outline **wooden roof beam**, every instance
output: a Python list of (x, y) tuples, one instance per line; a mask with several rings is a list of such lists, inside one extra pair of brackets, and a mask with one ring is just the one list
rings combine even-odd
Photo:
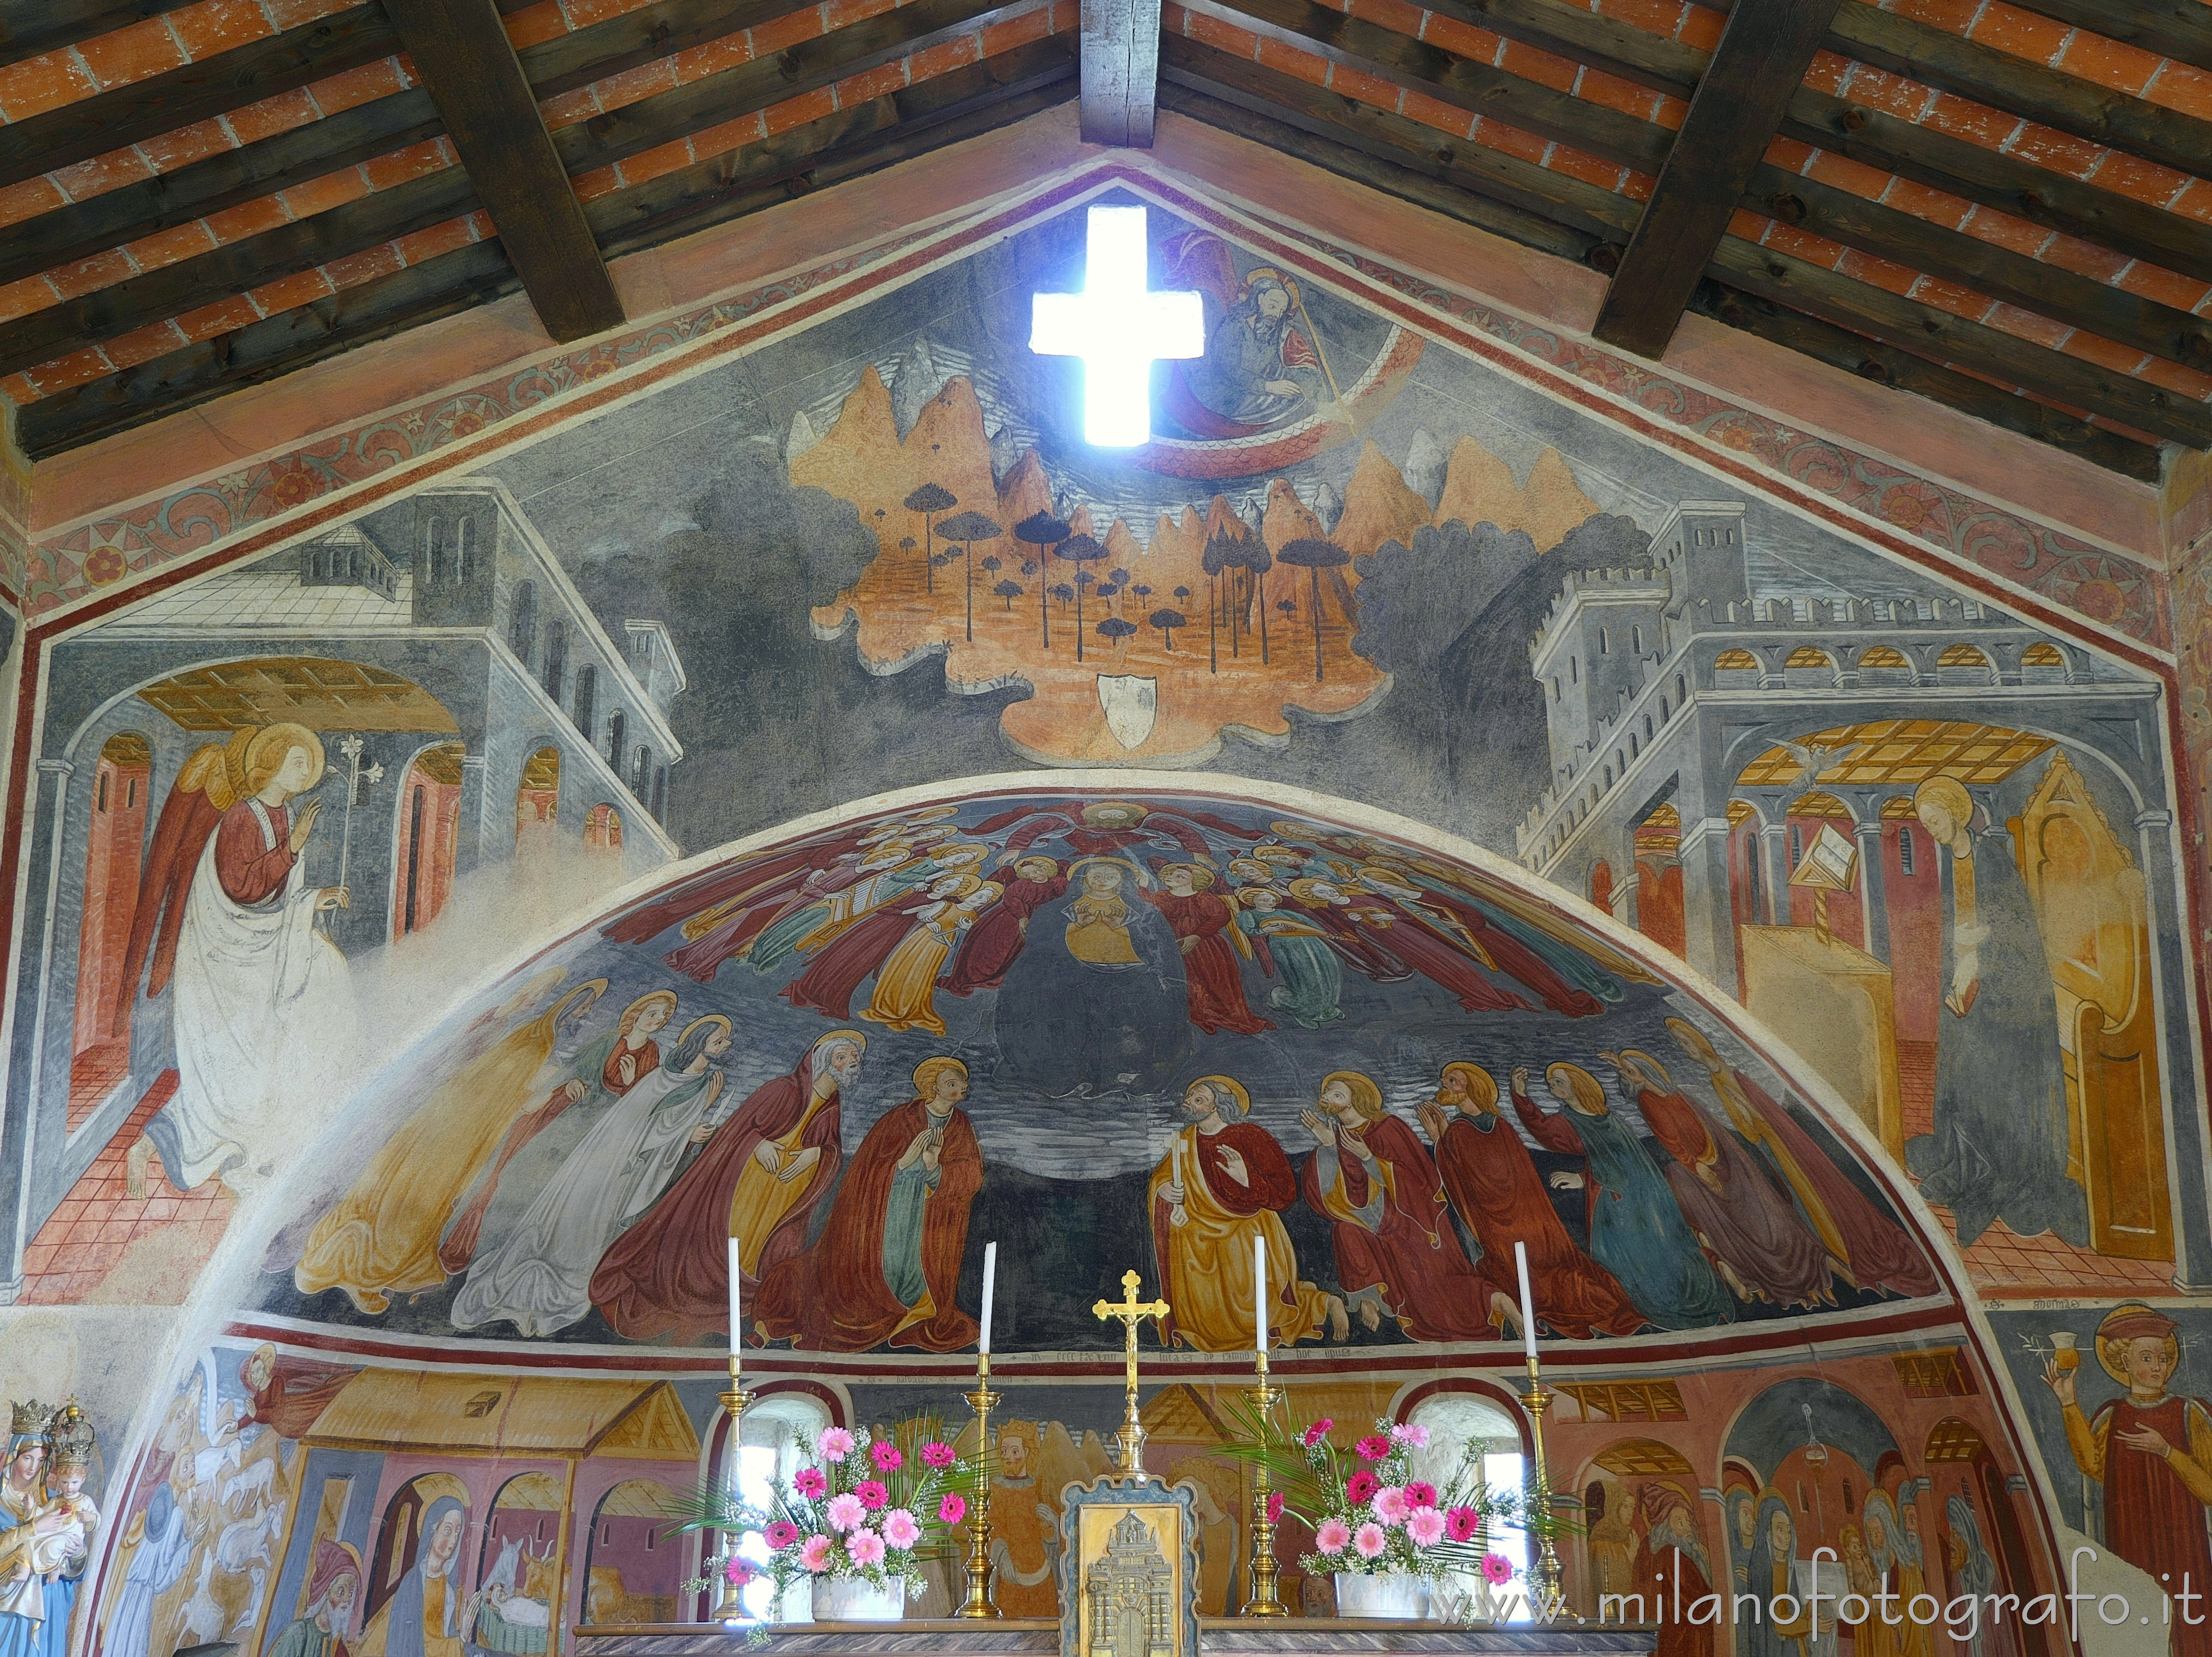
[(0, 0), (0, 67), (82, 42), (191, 3), (192, 0)]
[(1116, 146), (1151, 147), (1154, 127), (1162, 29), (1162, 0), (1080, 0), (1080, 133), (1085, 142)]
[(1659, 359), (1728, 229), (1729, 220), (1823, 38), (1838, 0), (1737, 0), (1591, 330), (1599, 339), (1646, 358)]
[(623, 319), (623, 306), (493, 0), (384, 0), (412, 59), (543, 325), (556, 342), (572, 341), (617, 326)]
[(11, 185), (243, 106), (391, 55), (400, 44), (380, 5), (368, 3), (92, 97), (82, 99), (7, 126), (8, 143), (0, 145), (0, 186)]
[(2157, 55), (2212, 71), (2212, 13), (2201, 0), (2011, 0), (2023, 9)]

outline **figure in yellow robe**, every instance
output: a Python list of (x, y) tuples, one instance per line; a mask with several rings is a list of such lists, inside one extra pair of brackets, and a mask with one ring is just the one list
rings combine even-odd
[(979, 882), (970, 876), (962, 877), (962, 886), (931, 910), (921, 911), (919, 922), (891, 952), (878, 975), (872, 1001), (860, 1016), (896, 1031), (918, 1029), (941, 1037), (948, 1032), (933, 1004), (939, 974), (958, 940), (982, 911), (999, 901), (1005, 889), (997, 882)]
[(344, 1197), (317, 1221), (293, 1276), (299, 1290), (307, 1296), (339, 1287), (364, 1314), (381, 1314), (392, 1296), (442, 1287), (448, 1275), (438, 1257), (438, 1243), (455, 1210), (500, 1146), (511, 1123), (533, 1104), (530, 1086), (560, 1041), (573, 1037), (608, 984), (603, 978), (579, 986), (538, 1018), (511, 1032), (445, 1083), (381, 1148)]
[(1297, 1199), (1298, 1186), (1285, 1154), (1270, 1133), (1247, 1120), (1249, 1097), (1241, 1084), (1225, 1077), (1208, 1077), (1191, 1084), (1182, 1102), (1187, 1125), (1176, 1133), (1149, 1183), (1149, 1201), (1160, 1280), (1172, 1312), (1160, 1321), (1166, 1338), (1207, 1352), (1249, 1350), (1255, 1344), (1255, 1237), (1265, 1239), (1268, 1320), (1273, 1342), (1287, 1345), (1318, 1333), (1326, 1322), (1340, 1343), (1350, 1328), (1343, 1301), (1297, 1278), (1293, 1245), (1278, 1214)]

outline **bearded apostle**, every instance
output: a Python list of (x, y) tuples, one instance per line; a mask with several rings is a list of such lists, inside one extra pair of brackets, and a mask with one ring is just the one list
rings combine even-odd
[(1540, 1322), (1568, 1338), (1634, 1334), (1647, 1320), (1611, 1273), (1589, 1258), (1571, 1237), (1552, 1203), (1528, 1150), (1500, 1116), (1497, 1083), (1489, 1072), (1470, 1063), (1456, 1062), (1444, 1065), (1435, 1099), (1419, 1113), (1433, 1144), (1443, 1187), (1483, 1251), (1475, 1268), (1487, 1292), (1484, 1305), (1491, 1324), (1501, 1330), (1519, 1320), (1512, 1244), (1526, 1242), (1533, 1302)]
[(1701, 1030), (1681, 1018), (1669, 1017), (1666, 1026), (1684, 1053), (1707, 1071), (1709, 1083), (1735, 1130), (1765, 1156), (1788, 1186), (1841, 1270), (1856, 1286), (1917, 1297), (1937, 1292), (1937, 1279), (1925, 1255), (1899, 1223), (1869, 1199), (1783, 1105), (1748, 1077), (1726, 1063)]
[(1348, 1338), (1348, 1317), (1341, 1300), (1297, 1278), (1294, 1249), (1279, 1214), (1297, 1199), (1297, 1184), (1282, 1148), (1265, 1130), (1248, 1121), (1250, 1098), (1242, 1084), (1225, 1076), (1210, 1076), (1190, 1084), (1182, 1100), (1183, 1126), (1170, 1138), (1167, 1154), (1152, 1173), (1148, 1197), (1159, 1278), (1173, 1312), (1160, 1320), (1167, 1340), (1206, 1351), (1233, 1351), (1255, 1344), (1255, 1238), (1264, 1240), (1269, 1325), (1274, 1342), (1286, 1345), (1316, 1334), (1327, 1321), (1338, 1342)]
[(1004, 882), (1000, 901), (972, 926), (950, 974), (938, 983), (946, 992), (964, 998), (979, 989), (995, 989), (1003, 983), (1006, 972), (1024, 950), (1031, 919), (1042, 907), (1067, 892), (1067, 879), (1054, 859), (1030, 855), (1014, 863), (1012, 879)]
[(1732, 1291), (1745, 1301), (1763, 1300), (1785, 1308), (1833, 1303), (1829, 1255), (1785, 1194), (1775, 1187), (1754, 1156), (1686, 1096), (1674, 1090), (1663, 1067), (1648, 1055), (1632, 1049), (1607, 1057), (1635, 1094), (1640, 1113), (1668, 1158), (1662, 1171), (1681, 1212)]
[[(2178, 1326), (2172, 1319), (2138, 1302), (2116, 1307), (2099, 1325), (2094, 1348), (2101, 1367), (2126, 1390), (2087, 1417), (2077, 1399), (2076, 1372), (2050, 1363), (2045, 1377), (2062, 1407), (2069, 1448), (2081, 1473), (2103, 1485), (2106, 1541), (2112, 1551), (2158, 1581), (2170, 1593), (2212, 1588), (2212, 1546), (2207, 1541), (2207, 1508), (2212, 1507), (2212, 1418), (2203, 1400), (2168, 1392), (2179, 1363)], [(2177, 1618), (2170, 1632), (2176, 1657), (2204, 1657), (2212, 1653), (2212, 1618), (2191, 1625)]]
[(866, 1039), (855, 1030), (836, 1030), (817, 1039), (793, 1071), (758, 1087), (709, 1137), (696, 1161), (683, 1172), (651, 1209), (610, 1247), (590, 1280), (589, 1296), (618, 1334), (645, 1340), (673, 1330), (681, 1342), (728, 1327), (727, 1238), (738, 1241), (745, 1297), (750, 1301), (759, 1278), (803, 1249), (811, 1214), (835, 1180), (842, 1158), (842, 1099), (858, 1077)]
[(360, 1584), (361, 1568), (349, 1546), (325, 1537), (318, 1539), (311, 1561), (305, 1592), (306, 1609), (300, 1617), (283, 1630), (268, 1650), (267, 1657), (345, 1657), (345, 1643)]
[(981, 1182), (984, 1166), (973, 1126), (957, 1107), (969, 1093), (968, 1069), (957, 1059), (939, 1055), (924, 1060), (914, 1072), (915, 1097), (888, 1113), (871, 1128), (848, 1164), (818, 1241), (763, 1275), (755, 1318), (763, 1338), (789, 1338), (795, 1348), (862, 1352), (888, 1344), (941, 1352), (958, 1350), (978, 1338), (978, 1324), (956, 1302), (973, 1199)]
[(1302, 1113), (1302, 1121), (1316, 1139), (1316, 1148), (1302, 1171), (1301, 1185), (1307, 1204), (1330, 1221), (1339, 1282), (1366, 1329), (1377, 1329), (1383, 1315), (1394, 1316), (1409, 1338), (1430, 1341), (1476, 1339), (1487, 1328), (1486, 1295), (1465, 1259), (1435, 1168), (1411, 1128), (1386, 1112), (1377, 1084), (1364, 1074), (1345, 1071), (1324, 1077), (1316, 1108)]
[(1229, 901), (1212, 891), (1213, 871), (1194, 863), (1170, 863), (1157, 871), (1164, 890), (1146, 889), (1144, 895), (1162, 913), (1177, 938), (1185, 974), (1190, 1023), (1207, 1035), (1224, 1029), (1249, 1035), (1273, 1029), (1273, 1022), (1253, 1014), (1245, 998), (1239, 966), (1239, 952), (1250, 953), (1250, 942), (1234, 925), (1235, 909)]
[(1546, 1150), (1587, 1158), (1583, 1172), (1560, 1176), (1584, 1187), (1591, 1254), (1609, 1270), (1650, 1321), (1667, 1329), (1694, 1328), (1734, 1320), (1734, 1308), (1642, 1139), (1609, 1107), (1601, 1084), (1588, 1071), (1573, 1064), (1555, 1063), (1547, 1071), (1547, 1088), (1566, 1108), (1557, 1116), (1540, 1113), (1526, 1095), (1527, 1070), (1514, 1070), (1512, 1098), (1516, 1114), (1533, 1138)]
[(1714, 1628), (1718, 1618), (1702, 1623), (1694, 1620), (1696, 1602), (1712, 1592), (1711, 1561), (1698, 1533), (1691, 1496), (1680, 1484), (1662, 1480), (1637, 1487), (1635, 1519), (1640, 1543), (1634, 1551), (1634, 1586), (1658, 1624), (1656, 1657), (1710, 1657), (1715, 1647)]
[(382, 1314), (394, 1296), (441, 1288), (449, 1276), (437, 1253), (440, 1239), (461, 1199), (487, 1168), (508, 1127), (529, 1106), (532, 1083), (559, 1043), (573, 1038), (608, 983), (599, 978), (569, 992), (538, 1018), (517, 1029), (437, 1089), (370, 1161), (347, 1193), (316, 1222), (294, 1272), (295, 1284), (304, 1296), (340, 1288), (364, 1314)]

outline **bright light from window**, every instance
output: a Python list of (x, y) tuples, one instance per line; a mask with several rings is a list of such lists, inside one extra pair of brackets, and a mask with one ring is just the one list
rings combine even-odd
[(1147, 288), (1148, 238), (1145, 208), (1093, 205), (1088, 210), (1087, 270), (1084, 293), (1034, 294), (1032, 349), (1039, 354), (1080, 357), (1085, 367), (1085, 440), (1099, 447), (1135, 447), (1150, 441), (1150, 368), (1155, 360), (1199, 357), (1205, 348), (1202, 300), (1196, 291), (1150, 291)]

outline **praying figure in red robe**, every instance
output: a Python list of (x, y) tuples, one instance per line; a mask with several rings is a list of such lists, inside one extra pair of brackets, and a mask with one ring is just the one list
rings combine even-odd
[(938, 981), (939, 988), (963, 998), (980, 989), (999, 989), (1008, 970), (1024, 950), (1030, 920), (1038, 909), (1068, 891), (1068, 882), (1054, 859), (1040, 856), (1023, 857), (1013, 865), (1014, 878), (1005, 883), (1001, 900), (970, 929), (951, 973)]
[(887, 959), (915, 927), (920, 911), (934, 910), (959, 897), (963, 883), (975, 890), (975, 879), (957, 871), (939, 877), (927, 886), (911, 888), (854, 923), (817, 954), (804, 973), (778, 992), (795, 1005), (840, 1021), (850, 1017), (850, 1000), (862, 983), (882, 969)]
[(1411, 876), (1387, 865), (1372, 864), (1361, 867), (1357, 877), (1364, 888), (1395, 903), (1450, 938), (1491, 968), (1511, 978), (1538, 996), (1547, 1008), (1569, 1017), (1590, 1017), (1604, 1011), (1604, 1004), (1587, 989), (1571, 983), (1536, 951), (1492, 920), (1479, 904), (1449, 894), (1432, 882), (1425, 889)]
[(1234, 925), (1235, 912), (1231, 901), (1212, 891), (1213, 871), (1192, 863), (1169, 863), (1157, 869), (1164, 890), (1146, 889), (1143, 895), (1162, 913), (1177, 938), (1183, 960), (1190, 1023), (1209, 1035), (1225, 1029), (1249, 1035), (1275, 1029), (1273, 1022), (1253, 1013), (1246, 999), (1239, 964), (1239, 950), (1249, 952), (1249, 941)]
[(982, 1181), (983, 1162), (972, 1125), (957, 1107), (969, 1093), (968, 1070), (957, 1059), (939, 1055), (924, 1060), (913, 1073), (917, 1096), (890, 1112), (872, 1126), (851, 1159), (817, 1241), (765, 1274), (757, 1303), (756, 1325), (764, 1339), (788, 1338), (795, 1349), (862, 1352), (886, 1345), (941, 1352), (956, 1350), (977, 1340), (980, 1326), (956, 1302), (973, 1199)]
[(1539, 1321), (1563, 1337), (1581, 1339), (1597, 1334), (1631, 1335), (1644, 1328), (1646, 1320), (1613, 1275), (1577, 1246), (1558, 1216), (1528, 1149), (1500, 1114), (1498, 1083), (1486, 1069), (1457, 1060), (1443, 1067), (1436, 1098), (1420, 1107), (1421, 1121), (1433, 1144), (1443, 1185), (1484, 1252), (1474, 1268), (1487, 1292), (1484, 1303), (1490, 1324), (1501, 1330), (1520, 1323), (1513, 1243), (1526, 1242), (1532, 1294)]
[(1344, 1071), (1324, 1077), (1316, 1108), (1303, 1112), (1301, 1120), (1318, 1144), (1301, 1173), (1301, 1187), (1308, 1205), (1330, 1220), (1339, 1283), (1364, 1327), (1376, 1330), (1383, 1315), (1395, 1317), (1409, 1338), (1428, 1341), (1479, 1339), (1488, 1328), (1487, 1295), (1465, 1259), (1435, 1167), (1411, 1127), (1386, 1112), (1380, 1089), (1370, 1077)]
[[(2126, 1392), (2086, 1417), (2077, 1399), (2076, 1372), (2051, 1359), (2044, 1375), (2062, 1407), (2069, 1448), (2081, 1473), (2104, 1486), (2105, 1540), (2112, 1551), (2145, 1572), (2167, 1593), (2203, 1595), (2212, 1587), (2212, 1542), (2208, 1542), (2207, 1508), (2212, 1507), (2212, 1416), (2203, 1399), (2172, 1395), (2166, 1389), (2179, 1365), (2178, 1326), (2172, 1319), (2137, 1302), (2117, 1306), (2099, 1325), (2094, 1345), (2100, 1364)], [(2183, 1600), (2169, 1631), (2173, 1657), (2212, 1657), (2212, 1618)]]
[(1476, 964), (1494, 965), (1465, 932), (1450, 929), (1442, 913), (1370, 889), (1364, 883), (1343, 889), (1353, 901), (1344, 911), (1349, 918), (1377, 934), (1376, 944), (1453, 995), (1467, 1012), (1527, 1009), (1529, 1002), (1490, 980)]
[(728, 1239), (740, 1243), (741, 1284), (749, 1305), (763, 1277), (804, 1248), (811, 1212), (833, 1184), (842, 1160), (841, 1101), (858, 1076), (866, 1039), (855, 1030), (839, 1030), (818, 1038), (793, 1071), (760, 1086), (710, 1135), (698, 1157), (607, 1251), (591, 1278), (588, 1296), (616, 1332), (630, 1339), (649, 1339), (673, 1330), (681, 1343), (729, 1329)]

